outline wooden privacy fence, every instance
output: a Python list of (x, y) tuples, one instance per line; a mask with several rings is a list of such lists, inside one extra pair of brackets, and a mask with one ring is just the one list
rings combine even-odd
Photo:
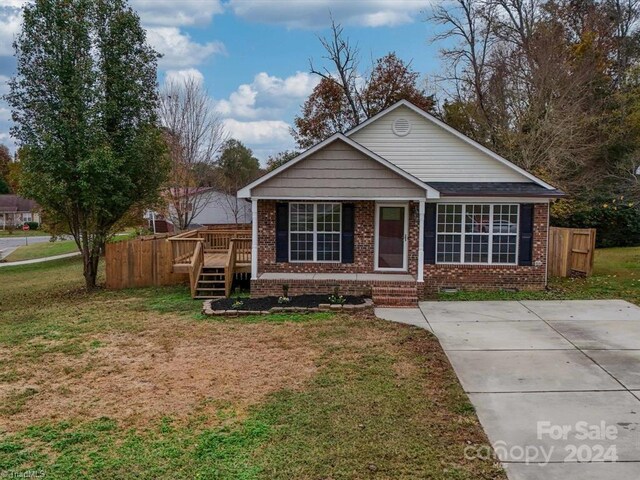
[(137, 287), (170, 285), (189, 282), (188, 274), (173, 272), (172, 249), (172, 244), (166, 240), (169, 234), (161, 234), (156, 236), (141, 237), (136, 239), (107, 244), (105, 251), (106, 287), (110, 289), (117, 289)]
[(549, 256), (548, 260), (549, 274), (552, 276), (564, 277), (575, 276), (587, 276), (592, 273), (595, 249), (596, 229), (582, 229), (551, 227), (549, 234)]

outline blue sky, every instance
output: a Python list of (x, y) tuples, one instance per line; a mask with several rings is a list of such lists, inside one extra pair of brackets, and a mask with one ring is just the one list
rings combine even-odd
[[(309, 70), (309, 57), (319, 65), (325, 65), (318, 37), (328, 33), (329, 13), (344, 26), (346, 35), (359, 46), (362, 58), (361, 70), (366, 71), (372, 60), (394, 50), (404, 61), (411, 61), (414, 67), (430, 85), (428, 91), (435, 91), (431, 76), (441, 70), (438, 46), (429, 43), (434, 27), (423, 21), (434, 0), (139, 0), (130, 0), (131, 5), (137, 10), (148, 33), (149, 42), (164, 56), (159, 63), (159, 83), (163, 83), (167, 77), (195, 76), (204, 83), (225, 125), (228, 134), (246, 143), (262, 162), (270, 154), (296, 146), (288, 133), (294, 117), (318, 80)], [(14, 72), (11, 42), (20, 25), (20, 9), (26, 0), (0, 0), (0, 95), (6, 91), (4, 83)], [(0, 102), (0, 142), (16, 148), (9, 135), (10, 117), (6, 104)]]

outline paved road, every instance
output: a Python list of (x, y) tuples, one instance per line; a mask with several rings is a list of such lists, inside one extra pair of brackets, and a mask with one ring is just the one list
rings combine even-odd
[[(9, 237), (0, 237), (0, 259), (4, 258), (13, 252), (18, 247), (26, 245), (25, 238), (17, 235)], [(29, 245), (31, 244), (48, 242), (51, 237), (49, 236), (36, 236), (32, 237), (27, 237), (27, 241)]]
[[(601, 479), (636, 480), (640, 478), (640, 308), (623, 301), (593, 301), (452, 302), (421, 302), (421, 319), (414, 308), (409, 314), (379, 308), (376, 312), (381, 317), (431, 329), (439, 339), (473, 405), (484, 428), (511, 480), (573, 479), (590, 480)], [(485, 454), (470, 447), (469, 454)]]

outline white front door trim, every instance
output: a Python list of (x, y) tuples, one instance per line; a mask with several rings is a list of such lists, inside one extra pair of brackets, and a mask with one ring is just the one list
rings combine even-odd
[[(408, 203), (388, 202), (390, 203), (376, 203), (375, 208), (374, 248), (374, 270), (388, 272), (408, 272), (408, 240), (409, 212)], [(380, 213), (381, 207), (397, 207), (404, 208), (404, 216), (403, 257), (403, 268), (389, 268), (379, 267), (379, 235)]]

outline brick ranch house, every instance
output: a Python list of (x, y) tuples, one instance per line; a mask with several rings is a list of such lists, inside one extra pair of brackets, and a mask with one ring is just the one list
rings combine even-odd
[(563, 195), (560, 191), (472, 140), (409, 102), (400, 101), (344, 134), (335, 134), (240, 190), (237, 195), (252, 202), (252, 247), (251, 296), (281, 295), (283, 284), (289, 284), (290, 294), (329, 293), (338, 284), (341, 294), (371, 294), (377, 304), (404, 305), (442, 289), (543, 289), (547, 282), (547, 249), (550, 200)]

